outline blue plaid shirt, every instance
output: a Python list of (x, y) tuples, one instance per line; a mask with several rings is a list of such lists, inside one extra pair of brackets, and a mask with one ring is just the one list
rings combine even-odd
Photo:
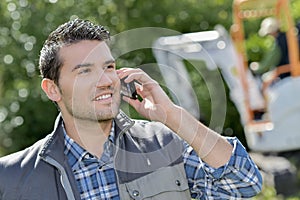
[[(260, 191), (261, 187), (261, 177), (257, 175), (257, 169), (240, 142), (235, 138), (228, 138), (228, 141), (235, 147), (230, 160), (225, 166), (215, 169), (209, 166), (205, 163), (201, 161), (193, 149), (188, 144), (183, 155), (186, 173), (192, 197), (198, 199), (230, 199), (247, 198)], [(112, 146), (115, 135), (113, 125), (110, 134), (104, 145), (103, 153), (100, 159), (94, 156), (87, 151), (70, 138), (66, 133), (65, 136), (65, 150), (64, 152), (73, 171), (82, 200), (94, 200), (98, 199), (105, 200), (120, 200), (118, 186), (115, 171), (113, 167), (113, 157)]]

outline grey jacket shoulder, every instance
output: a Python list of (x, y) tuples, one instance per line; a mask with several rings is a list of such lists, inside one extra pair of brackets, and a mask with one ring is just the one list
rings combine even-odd
[[(72, 190), (74, 187), (74, 194), (78, 198), (78, 193), (75, 189), (77, 187), (69, 165), (67, 164), (64, 153), (64, 146), (62, 125), (62, 118), (58, 116), (54, 127), (54, 131), (43, 139), (40, 140), (31, 146), (23, 150), (4, 157), (0, 158), (0, 199), (11, 200), (21, 199), (40, 200), (40, 199), (47, 200), (60, 199), (62, 200), (67, 199), (66, 193), (63, 185), (61, 181), (61, 177), (62, 168), (70, 178), (69, 180), (72, 185)], [(49, 164), (49, 159), (55, 160), (59, 164), (57, 165)], [(60, 165), (61, 169), (58, 169), (58, 165)]]
[[(7, 170), (14, 170), (14, 166), (16, 166), (18, 168), (28, 166), (26, 165), (34, 166), (34, 163), (37, 158), (38, 154), (41, 149), (43, 143), (45, 142), (46, 138), (45, 138), (38, 141), (31, 146), (25, 149), (0, 158), (0, 175), (1, 179), (4, 177), (5, 177), (6, 171)], [(1, 183), (3, 181), (0, 181), (0, 182)]]

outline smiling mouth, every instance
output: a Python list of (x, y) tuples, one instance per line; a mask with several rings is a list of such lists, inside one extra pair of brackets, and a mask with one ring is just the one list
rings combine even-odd
[(98, 101), (108, 99), (112, 97), (112, 94), (106, 94), (98, 96), (95, 100)]

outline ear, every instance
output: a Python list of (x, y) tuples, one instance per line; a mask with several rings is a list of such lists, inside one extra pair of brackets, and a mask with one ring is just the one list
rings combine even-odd
[(41, 86), (43, 90), (46, 94), (50, 100), (57, 102), (60, 101), (61, 97), (61, 93), (59, 88), (54, 82), (54, 81), (47, 78), (44, 78), (41, 83)]

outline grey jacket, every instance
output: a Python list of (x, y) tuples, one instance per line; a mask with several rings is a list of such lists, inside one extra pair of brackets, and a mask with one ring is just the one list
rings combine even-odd
[[(116, 129), (116, 139), (114, 148), (114, 163), (116, 171), (120, 195), (121, 199), (127, 200), (134, 199), (158, 199), (162, 200), (167, 199), (177, 200), (191, 199), (184, 169), (182, 155), (184, 148), (183, 141), (164, 126), (156, 122), (150, 122), (138, 120), (134, 121), (121, 112), (115, 119)], [(64, 152), (64, 137), (62, 125), (62, 117), (58, 115), (53, 132), (45, 138), (37, 142), (30, 147), (22, 151), (0, 158), (0, 200), (55, 200), (74, 199), (79, 200), (80, 198), (75, 179)]]

